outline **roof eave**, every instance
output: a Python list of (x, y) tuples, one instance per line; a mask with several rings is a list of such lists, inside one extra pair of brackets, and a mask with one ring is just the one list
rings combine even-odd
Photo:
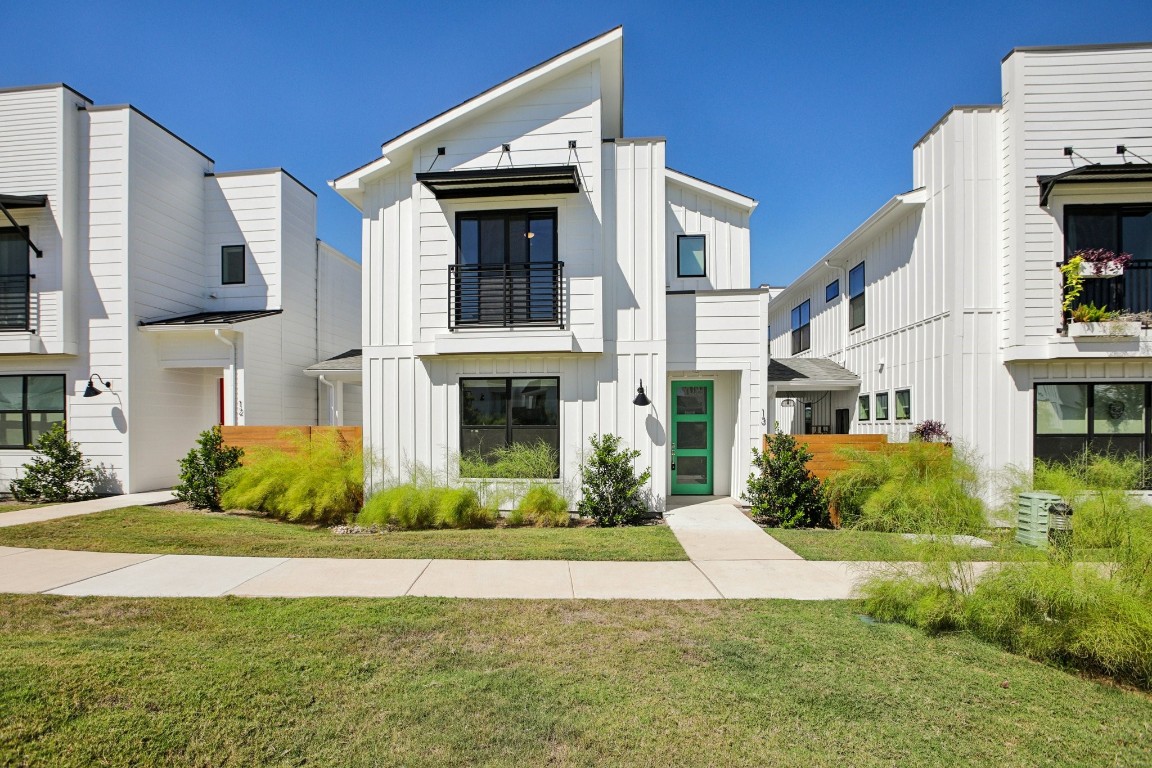
[(670, 168), (666, 168), (666, 178), (678, 183), (745, 209), (751, 213), (758, 205), (758, 201), (752, 198), (712, 183)]

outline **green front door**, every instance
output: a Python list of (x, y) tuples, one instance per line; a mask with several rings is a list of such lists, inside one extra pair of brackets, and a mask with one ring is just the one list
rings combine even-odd
[(713, 381), (672, 381), (671, 451), (672, 469), (671, 490), (672, 495), (711, 495), (713, 491)]

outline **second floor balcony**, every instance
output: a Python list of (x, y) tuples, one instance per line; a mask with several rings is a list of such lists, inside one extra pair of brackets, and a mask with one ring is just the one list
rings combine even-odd
[(565, 327), (565, 296), (562, 261), (537, 263), (529, 262), (486, 265), (482, 264), (454, 264), (449, 266), (449, 328), (453, 330), (465, 328)]
[(11, 331), (30, 331), (31, 309), (31, 275), (26, 274), (0, 275), (0, 332)]

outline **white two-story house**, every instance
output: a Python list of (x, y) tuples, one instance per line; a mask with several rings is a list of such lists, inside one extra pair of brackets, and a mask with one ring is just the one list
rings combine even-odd
[[(1152, 333), (1149, 321), (1152, 299), (1152, 44), (1016, 48), (1002, 62), (1002, 104), (954, 107), (914, 145), (912, 189), (893, 198), (773, 300), (770, 307), (772, 418), (791, 432), (882, 432), (904, 440), (914, 424), (926, 419), (942, 420), (952, 435), (976, 449), (989, 469), (1071, 456), (1086, 449), (1147, 455), (1152, 437)], [(1132, 314), (1131, 321), (1091, 328), (1075, 323), (1063, 308), (1064, 280), (1058, 267), (1088, 248), (1130, 253), (1133, 259), (1121, 275), (1088, 278), (1076, 305), (1090, 303)]]
[[(316, 239), (316, 195), (281, 169), (216, 173), (213, 160), (132, 106), (100, 106), (64, 84), (0, 89), (0, 483), (10, 479), (31, 456), (28, 445), (61, 420), (87, 456), (110, 471), (112, 490), (137, 491), (170, 486), (176, 479), (179, 458), (191, 448), (198, 433), (211, 425), (307, 425), (328, 420), (327, 391), (305, 367), (359, 344), (360, 266)], [(356, 396), (344, 418), (355, 424), (360, 397)]]
[(623, 132), (622, 32), (619, 27), (524, 72), (384, 143), (379, 157), (332, 182), (332, 187), (363, 213), (363, 368), (365, 445), (401, 474), (415, 462), (449, 474), (461, 453), (489, 455), (496, 446), (544, 441), (559, 451), (562, 478), (578, 486), (579, 468), (593, 433), (613, 433), (642, 454), (636, 465), (652, 468), (652, 494), (739, 494), (764, 421), (766, 340), (761, 329), (767, 294), (749, 286), (749, 220), (755, 200), (667, 168), (662, 138), (628, 137)]

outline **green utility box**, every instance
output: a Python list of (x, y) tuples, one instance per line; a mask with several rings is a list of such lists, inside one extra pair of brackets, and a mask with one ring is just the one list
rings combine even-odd
[(1019, 543), (1044, 549), (1048, 547), (1049, 506), (1062, 501), (1061, 496), (1048, 492), (1039, 491), (1019, 494), (1018, 500), (1017, 525), (1015, 540)]

